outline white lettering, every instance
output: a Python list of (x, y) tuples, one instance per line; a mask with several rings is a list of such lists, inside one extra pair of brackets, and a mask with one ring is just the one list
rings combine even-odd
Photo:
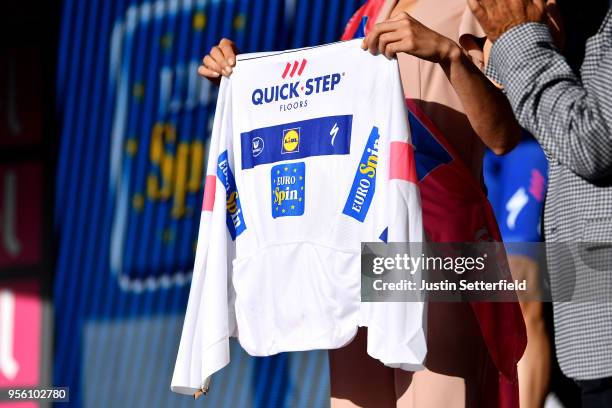
[(0, 373), (10, 380), (15, 378), (19, 370), (19, 365), (14, 356), (14, 338), (15, 316), (15, 298), (14, 293), (5, 289), (0, 291), (0, 333), (3, 333), (0, 336)]

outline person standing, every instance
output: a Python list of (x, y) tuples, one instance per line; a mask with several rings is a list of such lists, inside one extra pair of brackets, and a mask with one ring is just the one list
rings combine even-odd
[(574, 74), (565, 59), (556, 48), (548, 28), (543, 22), (546, 8), (543, 0), (468, 0), (470, 8), (493, 43), (488, 68), (489, 74), (500, 82), (520, 124), (534, 135), (550, 159), (549, 186), (544, 215), (544, 233), (546, 242), (583, 242), (578, 249), (575, 244), (570, 250), (581, 257), (578, 261), (550, 244), (547, 256), (554, 298), (558, 300), (553, 306), (557, 356), (562, 371), (581, 386), (583, 407), (612, 407), (612, 305), (610, 296), (612, 288), (612, 258), (609, 253), (612, 242), (612, 9), (608, 13), (598, 33), (587, 41), (584, 62), (579, 76)]

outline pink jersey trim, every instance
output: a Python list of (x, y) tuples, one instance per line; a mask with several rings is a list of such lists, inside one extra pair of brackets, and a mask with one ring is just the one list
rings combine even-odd
[(390, 149), (390, 168), (389, 179), (391, 180), (398, 179), (417, 184), (417, 179), (414, 155), (414, 149), (411, 144), (403, 142), (392, 142)]
[(216, 185), (216, 176), (208, 175), (206, 178), (205, 185), (203, 202), (202, 211), (208, 211), (212, 212), (214, 206)]

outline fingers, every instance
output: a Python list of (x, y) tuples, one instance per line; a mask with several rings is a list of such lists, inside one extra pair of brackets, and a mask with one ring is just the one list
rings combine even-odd
[(396, 41), (386, 44), (384, 50), (382, 52), (386, 57), (390, 59), (394, 57), (398, 52), (407, 52), (412, 48), (410, 44), (409, 40), (400, 40), (401, 41)]
[(394, 31), (401, 27), (401, 21), (386, 22), (377, 24), (374, 27), (366, 37), (361, 48), (369, 50), (373, 54), (377, 54), (379, 50), (379, 40), (380, 36), (386, 33)]
[(515, 1), (513, 0), (476, 0), (485, 11), (490, 9), (496, 5), (497, 4), (509, 1)]
[(205, 77), (210, 78), (217, 78), (221, 76), (218, 72), (208, 68), (204, 65), (202, 65), (198, 67), (198, 74)]
[(235, 60), (236, 54), (236, 48), (234, 43), (230, 40), (224, 38), (219, 42), (219, 47), (223, 54), (226, 60), (228, 65), (231, 67), (235, 66), (236, 58)]
[(487, 15), (486, 10), (482, 5), (480, 1), (478, 0), (468, 0), (468, 5), (471, 11), (478, 20), (484, 19)]
[(210, 55), (221, 68), (222, 69), (221, 73), (226, 76), (230, 76), (232, 72), (232, 66), (228, 63), (228, 59), (223, 52), (219, 46), (216, 46), (211, 49)]
[(369, 50), (373, 55), (383, 51), (385, 48), (380, 46), (380, 37), (385, 34), (390, 33), (394, 34), (391, 36), (387, 36), (385, 43), (386, 44), (390, 41), (397, 41), (397, 36), (401, 36), (400, 29), (409, 29), (411, 22), (409, 17), (406, 13), (402, 13), (396, 20), (389, 20), (385, 22), (376, 24), (364, 40), (361, 47), (365, 50)]
[(216, 61), (211, 55), (208, 55), (204, 57), (202, 67), (206, 68), (211, 71), (213, 72), (213, 77), (218, 77), (222, 75), (223, 69)]
[(219, 45), (212, 47), (208, 55), (203, 58), (203, 64), (198, 69), (198, 73), (203, 76), (210, 79), (216, 79), (223, 75), (229, 77), (232, 73), (233, 69), (232, 68), (236, 63), (236, 56), (237, 50), (234, 43), (230, 40), (224, 38), (220, 41)]
[[(394, 31), (395, 32), (390, 32), (382, 34), (379, 38), (378, 45), (378, 51), (383, 54), (388, 58), (392, 58), (395, 54), (390, 44), (398, 42), (403, 40), (406, 36), (400, 32)], [(410, 41), (410, 38), (406, 38), (407, 41)]]

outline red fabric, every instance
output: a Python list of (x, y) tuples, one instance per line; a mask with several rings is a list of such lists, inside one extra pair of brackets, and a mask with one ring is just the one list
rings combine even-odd
[(345, 30), (341, 38), (343, 41), (352, 39), (360, 36), (364, 34), (358, 32), (362, 24), (363, 18), (367, 16), (366, 31), (369, 31), (374, 25), (381, 9), (384, 4), (384, 0), (370, 0), (357, 10), (348, 22), (345, 28)]
[[(467, 242), (490, 241), (501, 242), (501, 237), (493, 211), (481, 187), (458, 157), (441, 133), (417, 105), (414, 101), (407, 100), (408, 109), (426, 129), (430, 136), (450, 154), (451, 159), (448, 163), (438, 166), (419, 182), (423, 211), (423, 223), (428, 239), (432, 242)], [(525, 326), (519, 304), (515, 302), (471, 302), (472, 309), (477, 319), (489, 353), (500, 373), (499, 407), (518, 407), (517, 363), (522, 356), (527, 342)]]

